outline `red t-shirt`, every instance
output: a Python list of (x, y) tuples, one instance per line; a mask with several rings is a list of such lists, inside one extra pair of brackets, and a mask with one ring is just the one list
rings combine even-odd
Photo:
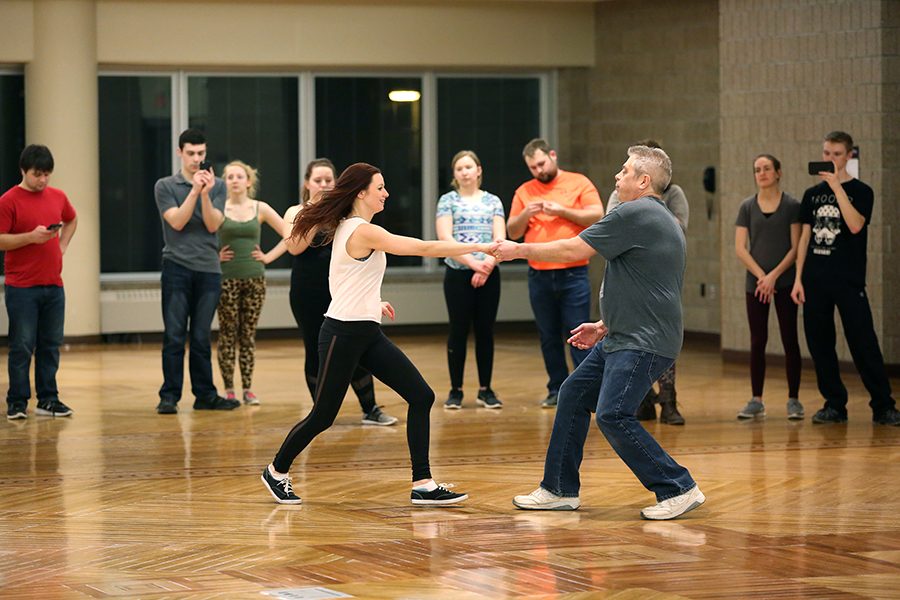
[[(39, 225), (48, 226), (55, 223), (64, 223), (74, 220), (76, 216), (75, 210), (64, 193), (56, 188), (46, 187), (40, 192), (31, 192), (17, 185), (0, 197), (0, 234), (14, 234), (31, 232)], [(61, 275), (62, 258), (58, 235), (42, 244), (31, 244), (5, 252), (5, 284), (15, 287), (29, 287), (50, 285), (63, 286)]]

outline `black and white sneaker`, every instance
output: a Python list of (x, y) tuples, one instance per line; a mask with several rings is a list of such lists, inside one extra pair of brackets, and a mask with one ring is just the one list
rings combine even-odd
[(501, 402), (497, 397), (494, 391), (489, 388), (481, 390), (479, 390), (477, 396), (477, 404), (489, 409), (501, 409), (503, 406)]
[(66, 417), (72, 415), (73, 411), (68, 407), (58, 400), (47, 400), (38, 402), (35, 412), (36, 415), (52, 416), (57, 417)]
[(271, 473), (267, 465), (261, 477), (261, 478), (266, 487), (278, 503), (283, 504), (302, 504), (302, 499), (295, 494), (292, 489), (291, 478), (288, 476), (281, 480), (276, 479)]
[(27, 403), (20, 401), (12, 401), (8, 403), (7, 419), (12, 420), (27, 419)]
[(447, 488), (454, 486), (451, 484), (439, 484), (437, 488), (431, 491), (427, 491), (422, 489), (413, 489), (411, 493), (411, 503), (415, 505), (426, 505), (437, 506), (453, 504), (469, 499), (467, 495), (453, 492)]

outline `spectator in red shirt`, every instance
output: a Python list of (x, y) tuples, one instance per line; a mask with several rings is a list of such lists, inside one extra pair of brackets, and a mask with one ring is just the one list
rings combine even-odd
[(71, 416), (72, 410), (60, 401), (56, 379), (59, 363), (59, 349), (63, 342), (65, 297), (61, 275), (63, 257), (77, 226), (76, 212), (64, 193), (48, 185), (55, 161), (46, 145), (28, 145), (20, 156), (21, 183), (0, 196), (0, 250), (5, 251), (5, 302), (9, 320), (8, 341), (9, 345), (8, 368), (9, 382), (7, 419), (27, 419), (27, 405), (32, 393), (29, 374), (32, 355), (35, 363), (36, 415)]

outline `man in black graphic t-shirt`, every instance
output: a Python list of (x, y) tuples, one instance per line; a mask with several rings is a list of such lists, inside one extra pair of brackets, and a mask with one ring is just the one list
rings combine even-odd
[(862, 380), (871, 397), (870, 404), (875, 424), (900, 425), (900, 412), (896, 409), (874, 325), (865, 287), (867, 252), (867, 232), (874, 205), (874, 195), (871, 188), (848, 174), (846, 168), (853, 146), (852, 136), (836, 130), (825, 137), (823, 160), (835, 163), (835, 173), (819, 172), (822, 182), (806, 190), (801, 203), (800, 215), (802, 230), (798, 251), (795, 285), (791, 295), (796, 303), (804, 305), (804, 328), (808, 347), (815, 365), (819, 391), (825, 399), (825, 406), (812, 417), (813, 424), (846, 422), (848, 393), (840, 377), (834, 320), (835, 306), (839, 310), (849, 349)]

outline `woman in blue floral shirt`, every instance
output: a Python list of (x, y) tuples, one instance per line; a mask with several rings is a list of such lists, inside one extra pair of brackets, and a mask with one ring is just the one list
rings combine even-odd
[[(469, 331), (474, 325), (476, 358), (480, 386), (477, 396), (477, 403), (485, 408), (499, 409), (503, 406), (491, 388), (494, 348), (493, 331), (500, 299), (500, 273), (495, 258), (480, 252), (445, 258), (446, 267), (444, 289), (449, 317), (448, 360), (451, 383), (451, 391), (444, 405), (444, 409), (461, 409), (463, 397), (463, 382)], [(437, 235), (440, 240), (473, 243), (484, 243), (506, 238), (505, 214), (501, 201), (497, 196), (481, 190), (482, 168), (477, 155), (468, 149), (457, 153), (452, 160), (453, 190), (439, 198), (437, 209)]]

